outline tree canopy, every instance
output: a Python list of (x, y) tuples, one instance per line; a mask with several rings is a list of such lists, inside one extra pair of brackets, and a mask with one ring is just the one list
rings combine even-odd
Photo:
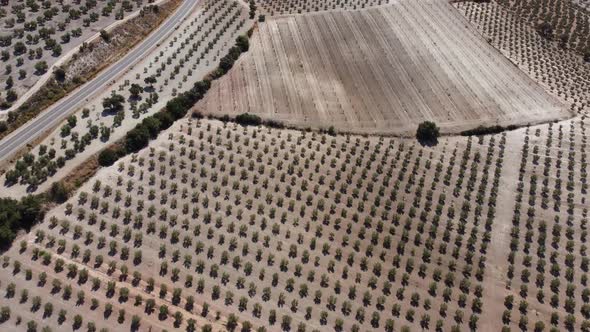
[(113, 95), (104, 99), (102, 104), (104, 109), (109, 112), (117, 112), (123, 109), (123, 103), (125, 102), (125, 98), (121, 95), (117, 94), (113, 94)]
[(416, 134), (416, 138), (422, 143), (435, 143), (440, 135), (440, 130), (438, 126), (433, 122), (429, 121), (425, 121), (420, 123), (417, 130)]
[(26, 196), (19, 201), (9, 198), (0, 198), (0, 247), (4, 247), (9, 246), (16, 236), (18, 230), (30, 228), (33, 224), (40, 220), (43, 216), (42, 200), (37, 196)]

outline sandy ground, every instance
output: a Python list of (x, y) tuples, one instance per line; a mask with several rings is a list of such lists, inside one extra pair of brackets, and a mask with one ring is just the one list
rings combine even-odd
[[(444, 137), (433, 147), (421, 146), (412, 139), (347, 135), (330, 136), (300, 131), (245, 127), (208, 120), (180, 120), (144, 150), (102, 170), (64, 204), (50, 211), (45, 221), (20, 238), (6, 254), (8, 265), (0, 267), (1, 293), (11, 281), (17, 283), (16, 297), (4, 301), (18, 310), (24, 322), (15, 327), (15, 315), (0, 327), (24, 331), (28, 319), (60, 329), (55, 317), (59, 308), (68, 309), (68, 328), (75, 313), (112, 329), (128, 328), (131, 313), (141, 314), (142, 329), (174, 329), (171, 316), (159, 321), (156, 314), (142, 315), (142, 307), (107, 296), (105, 281), (117, 280), (116, 295), (123, 286), (136, 293), (183, 312), (185, 329), (187, 317), (198, 318), (204, 302), (212, 307), (205, 319), (215, 324), (215, 311), (219, 311), (221, 325), (230, 314), (277, 332), (288, 315), (292, 331), (302, 324), (309, 330), (332, 330), (341, 323), (344, 330), (382, 331), (391, 318), (397, 331), (406, 325), (413, 330), (434, 330), (440, 319), (441, 330), (468, 330), (472, 314), (480, 331), (499, 331), (503, 327), (532, 330), (537, 322), (564, 331), (567, 317), (574, 317), (573, 331), (581, 330), (586, 318), (588, 190), (587, 179), (587, 118), (578, 116), (570, 120), (527, 127), (497, 135), (481, 137)], [(53, 269), (56, 258), (73, 261), (104, 281), (98, 291), (89, 290), (89, 283), (80, 285)], [(31, 309), (31, 298), (37, 294), (57, 307), (49, 319)], [(54, 276), (73, 284), (72, 300), (63, 300), (63, 289), (55, 295), (48, 295)], [(78, 289), (101, 301), (98, 311), (74, 303)], [(121, 265), (142, 274), (138, 286), (121, 279)], [(32, 258), (34, 246), (52, 254), (50, 266)], [(116, 305), (112, 320), (100, 317), (106, 301)], [(196, 308), (190, 312), (183, 310), (188, 295), (196, 297)], [(48, 286), (36, 286), (40, 271), (49, 273)], [(119, 307), (125, 309), (128, 317), (122, 325), (115, 321)], [(183, 289), (179, 304), (172, 304), (172, 288)], [(29, 288), (29, 299), (20, 303), (20, 289)], [(557, 90), (552, 92), (567, 105), (570, 97)], [(150, 277), (155, 279), (155, 290), (148, 292), (145, 288)], [(132, 262), (135, 250), (143, 252), (141, 262)], [(505, 297), (514, 296), (514, 307), (505, 307)], [(21, 271), (13, 273), (14, 259), (22, 263)], [(19, 240), (28, 242), (26, 251), (19, 253)], [(168, 291), (162, 300), (157, 297), (164, 283)], [(32, 281), (24, 278), (25, 269), (32, 269)], [(37, 231), (44, 231), (43, 239), (35, 242)], [(73, 255), (74, 244), (80, 247), (80, 256)], [(95, 265), (97, 255), (105, 259), (100, 266)], [(475, 304), (481, 290), (481, 311)], [(115, 262), (114, 271), (108, 272), (108, 262)], [(272, 310), (276, 311), (276, 322), (270, 323)], [(260, 305), (260, 315), (254, 315), (255, 304)], [(303, 283), (307, 286), (307, 296), (301, 293)], [(194, 278), (191, 285), (184, 283), (190, 275)], [(391, 295), (383, 290), (391, 282)], [(66, 241), (64, 250), (59, 249), (61, 239)], [(246, 298), (245, 309), (238, 306)], [(392, 268), (396, 277), (389, 281)], [(88, 249), (88, 262), (82, 258)], [(313, 308), (306, 318), (306, 307)], [(128, 259), (121, 254), (129, 249)], [(350, 296), (352, 286), (357, 296)]]

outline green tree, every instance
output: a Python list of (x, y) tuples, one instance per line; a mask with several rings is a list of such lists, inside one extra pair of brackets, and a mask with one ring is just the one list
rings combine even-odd
[(52, 184), (48, 192), (48, 196), (51, 200), (60, 204), (64, 202), (68, 199), (69, 195), (69, 190), (63, 181), (59, 181)]
[(119, 158), (119, 156), (125, 153), (121, 153), (122, 151), (112, 148), (108, 148), (102, 151), (101, 151), (98, 157), (98, 161), (100, 166), (107, 167), (113, 165)]
[(134, 83), (130, 85), (129, 91), (133, 99), (134, 97), (136, 100), (143, 91), (144, 90), (143, 87), (138, 84)]
[(536, 28), (537, 32), (543, 37), (547, 39), (552, 39), (553, 35), (554, 28), (553, 27), (550, 23), (546, 22), (541, 22), (543, 23), (539, 23)]
[(116, 94), (114, 94), (109, 97), (105, 98), (104, 97), (102, 104), (105, 111), (110, 112), (117, 112), (123, 110), (123, 105), (125, 101), (125, 99), (122, 95)]
[(248, 37), (243, 35), (242, 35), (236, 38), (236, 44), (238, 48), (239, 48), (241, 52), (246, 52), (248, 51), (250, 46)]
[(420, 123), (417, 130), (416, 134), (416, 138), (421, 142), (428, 143), (435, 143), (440, 135), (440, 130), (438, 126), (433, 122), (429, 121), (425, 121)]
[(44, 74), (47, 70), (48, 69), (48, 65), (47, 65), (46, 61), (40, 61), (36, 63), (35, 66), (34, 65), (37, 74), (40, 75)]
[(57, 67), (54, 71), (54, 75), (56, 79), (56, 80), (60, 81), (64, 81), (66, 77), (66, 73), (64, 69), (61, 67)]

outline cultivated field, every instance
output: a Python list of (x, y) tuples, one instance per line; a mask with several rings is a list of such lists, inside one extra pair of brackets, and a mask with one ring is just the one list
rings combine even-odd
[(122, 73), (120, 78), (69, 118), (29, 153), (16, 162), (15, 166), (1, 178), (2, 183), (14, 197), (30, 192), (47, 189), (51, 182), (45, 182), (50, 178), (54, 181), (62, 178), (92, 155), (103, 149), (125, 135), (132, 128), (146, 117), (163, 108), (170, 99), (187, 90), (218, 66), (220, 58), (225, 55), (230, 47), (234, 46), (236, 37), (245, 33), (250, 26), (247, 8), (243, 3), (232, 0), (216, 1), (210, 0), (201, 2), (195, 10), (176, 32), (128, 72)]
[(273, 16), (277, 15), (294, 14), (298, 14), (322, 11), (351, 10), (362, 9), (387, 4), (392, 2), (392, 0), (320, 0), (322, 1), (314, 0), (256, 0), (256, 4), (262, 15), (269, 15)]
[[(314, 8), (304, 1), (268, 1), (291, 16), (268, 18), (255, 29), (249, 50), (226, 76), (217, 81), (196, 109), (216, 115), (250, 113), (296, 126), (338, 129), (363, 135), (248, 126), (193, 116), (180, 119), (146, 148), (100, 170), (65, 202), (47, 212), (45, 219), (0, 256), (0, 330), (42, 331), (323, 331), (590, 331), (590, 288), (588, 284), (588, 118), (590, 71), (578, 50), (541, 37), (536, 29), (538, 12), (525, 6), (491, 3), (397, 0), (380, 5), (369, 0), (365, 9), (353, 10), (361, 1), (325, 2), (334, 8)], [(16, 176), (17, 181), (3, 190), (13, 196), (45, 189), (89, 156), (120, 137), (172, 97), (207, 74), (252, 22), (243, 1), (204, 1), (172, 37), (32, 151), (4, 179)], [(432, 119), (450, 133), (482, 125), (548, 122), (493, 135), (441, 137), (434, 146), (423, 146), (413, 138), (378, 136), (367, 133), (414, 134), (417, 123)], [(121, 106), (114, 111), (108, 97), (121, 95)], [(564, 2), (540, 2), (545, 11)]]
[(541, 37), (531, 22), (524, 20), (514, 13), (504, 7), (493, 2), (489, 3), (460, 2), (454, 4), (457, 8), (491, 43), (524, 72), (528, 73), (530, 77), (544, 86), (546, 90), (568, 105), (572, 111), (584, 114), (590, 107), (590, 63), (586, 63), (582, 57), (571, 49), (562, 47), (557, 42)]
[(497, 3), (512, 12), (526, 22), (537, 27), (542, 23), (547, 23), (550, 28), (549, 33), (546, 37), (560, 43), (565, 47), (570, 48), (579, 53), (590, 52), (590, 12), (582, 8), (575, 2), (587, 3), (587, 0), (578, 1), (574, 0), (527, 0), (523, 1), (507, 0), (499, 0)]
[(492, 48), (477, 33), (457, 22), (461, 17), (452, 6), (442, 1), (401, 1), (392, 5), (352, 12), (339, 11), (319, 14), (298, 15), (270, 20), (260, 25), (252, 41), (252, 49), (246, 57), (238, 62), (230, 74), (215, 84), (207, 97), (196, 106), (203, 113), (235, 115), (248, 112), (291, 125), (326, 128), (333, 126), (338, 130), (368, 133), (413, 134), (418, 124), (425, 120), (433, 120), (439, 124), (444, 132), (452, 133), (482, 125), (520, 125), (564, 118), (570, 115), (564, 107)]
[[(262, 128), (249, 128), (207, 120), (181, 120), (145, 150), (103, 170), (77, 192), (70, 201), (52, 211), (43, 224), (24, 238), (26, 249), (16, 245), (6, 255), (6, 265), (1, 269), (4, 291), (11, 273), (19, 284), (14, 297), (8, 300), (13, 310), (8, 323), (13, 325), (20, 311), (28, 319), (55, 326), (56, 317), (43, 321), (43, 310), (31, 311), (31, 300), (19, 300), (20, 289), (28, 289), (29, 299), (37, 295), (67, 311), (65, 326), (70, 326), (76, 313), (97, 323), (108, 302), (114, 304), (113, 318), (121, 306), (126, 309), (124, 327), (133, 312), (143, 312), (150, 298), (156, 301), (155, 313), (142, 315), (142, 326), (173, 324), (172, 313), (182, 312), (179, 328), (185, 329), (189, 318), (199, 319), (205, 305), (209, 312), (204, 317), (213, 321), (218, 310), (225, 319), (232, 313), (243, 321), (272, 330), (330, 330), (357, 331), (398, 329), (404, 326), (463, 330), (479, 325), (485, 279), (485, 258), (493, 224), (505, 144), (504, 135), (478, 139), (445, 139), (437, 148), (424, 148), (412, 140), (347, 136), (334, 137), (312, 133)], [(157, 319), (161, 302), (169, 307), (163, 322)], [(76, 305), (79, 290), (86, 291), (83, 305)], [(38, 285), (41, 271), (49, 273), (46, 284)], [(80, 281), (82, 269), (89, 270), (88, 281)], [(97, 308), (93, 309), (89, 298), (98, 298)], [(28, 282), (24, 276), (30, 268), (33, 272)], [(52, 285), (54, 277), (62, 280), (59, 286)], [(69, 284), (71, 297), (63, 294)], [(95, 275), (101, 280), (93, 289)], [(55, 287), (53, 297), (46, 296)]]
[[(545, 325), (567, 330), (590, 331), (590, 289), (588, 283), (589, 260), (587, 256), (588, 201), (587, 160), (587, 120), (577, 120), (530, 128), (524, 132), (524, 141), (520, 155), (520, 167), (513, 165), (518, 175), (511, 227), (505, 244), (509, 251), (503, 270), (506, 287), (503, 312), (501, 317), (502, 323), (514, 329), (535, 329), (541, 320)], [(508, 136), (519, 136), (522, 140), (522, 133), (512, 133)]]
[(98, 1), (94, 0), (84, 1), (6, 1), (0, 1), (0, 51), (3, 64), (0, 70), (0, 83), (2, 87), (0, 95), (0, 100), (10, 103), (14, 101), (32, 86), (59, 58), (78, 46), (101, 30), (117, 21), (125, 18), (153, 1), (142, 0), (124, 1)]

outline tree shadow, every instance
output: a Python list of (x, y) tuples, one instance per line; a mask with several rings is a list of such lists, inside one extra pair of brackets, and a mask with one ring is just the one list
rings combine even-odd
[(433, 147), (437, 145), (438, 145), (439, 141), (438, 138), (424, 139), (417, 138), (418, 142), (424, 147)]

